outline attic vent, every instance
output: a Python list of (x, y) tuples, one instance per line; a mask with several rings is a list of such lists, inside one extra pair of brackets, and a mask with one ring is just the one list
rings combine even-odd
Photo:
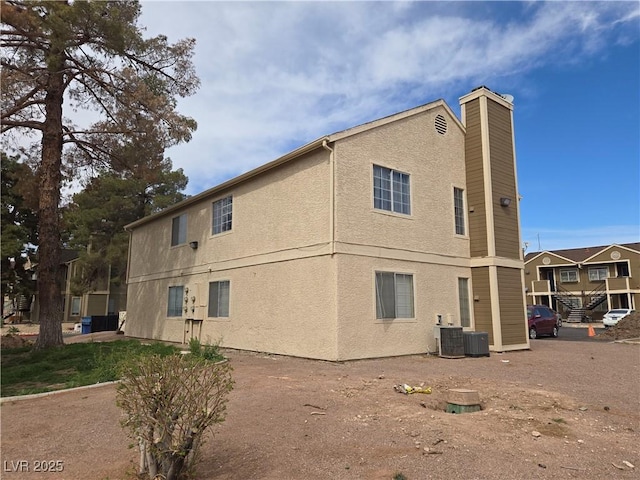
[(435, 128), (437, 132), (438, 133), (442, 135), (446, 134), (447, 128), (447, 124), (446, 120), (442, 115), (438, 114), (435, 118)]

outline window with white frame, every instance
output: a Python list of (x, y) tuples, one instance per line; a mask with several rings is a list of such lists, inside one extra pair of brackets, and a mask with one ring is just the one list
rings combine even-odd
[(373, 169), (373, 179), (374, 183), (373, 188), (374, 204), (374, 208), (409, 215), (411, 214), (410, 197), (410, 175), (380, 166), (374, 164)]
[(184, 291), (183, 286), (170, 286), (168, 293), (168, 302), (167, 317), (178, 317), (182, 316), (183, 300)]
[(380, 319), (403, 318), (414, 318), (413, 280), (413, 275), (388, 272), (376, 272), (376, 318)]
[(217, 281), (209, 283), (209, 294), (208, 313), (208, 317), (229, 317), (230, 281)]
[(454, 206), (455, 228), (455, 233), (458, 235), (465, 235), (466, 231), (465, 226), (464, 197), (464, 190), (456, 187), (454, 187)]
[(71, 306), (70, 315), (73, 316), (79, 316), (81, 313), (81, 297), (72, 297), (71, 302)]
[(232, 226), (232, 212), (233, 200), (232, 195), (213, 202), (213, 225), (212, 230), (214, 235), (231, 230)]
[(608, 276), (608, 267), (604, 266), (605, 267), (590, 267), (588, 272), (589, 276), (589, 281), (600, 281), (605, 280)]
[(458, 286), (459, 304), (461, 327), (470, 327), (471, 320), (470, 305), (469, 285), (468, 278), (458, 278)]
[(186, 243), (187, 227), (187, 214), (182, 214), (172, 219), (172, 227), (171, 246), (174, 246)]
[(560, 271), (560, 279), (561, 283), (575, 283), (579, 281), (579, 276), (578, 269), (564, 269)]

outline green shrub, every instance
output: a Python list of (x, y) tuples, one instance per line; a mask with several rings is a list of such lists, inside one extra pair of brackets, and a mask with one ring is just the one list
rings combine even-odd
[(226, 358), (219, 352), (219, 341), (211, 345), (202, 345), (200, 341), (196, 338), (192, 338), (189, 342), (189, 351), (193, 356), (202, 358), (206, 360), (215, 362), (224, 360)]

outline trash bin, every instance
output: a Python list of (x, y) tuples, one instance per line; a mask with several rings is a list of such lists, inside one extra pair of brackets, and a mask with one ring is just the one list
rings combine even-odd
[(83, 334), (87, 334), (92, 333), (91, 329), (92, 321), (91, 317), (82, 317), (81, 322), (82, 324), (82, 328), (81, 333)]
[(95, 333), (105, 331), (116, 331), (118, 328), (118, 315), (99, 315), (101, 316), (95, 315), (91, 317), (91, 333)]

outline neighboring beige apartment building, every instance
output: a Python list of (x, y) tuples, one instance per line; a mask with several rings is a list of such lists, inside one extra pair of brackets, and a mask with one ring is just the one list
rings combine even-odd
[(342, 360), (435, 352), (434, 327), (440, 317), (442, 323), (463, 326), (465, 330), (488, 332), (491, 350), (500, 351), (529, 348), (525, 300), (511, 99), (481, 87), (460, 98), (462, 121), (440, 100), (334, 134), (324, 136), (280, 158), (127, 226), (130, 236), (126, 333), (130, 336), (184, 342), (195, 336), (205, 343), (218, 342), (224, 347), (329, 360)]
[(601, 320), (606, 310), (623, 308), (638, 309), (640, 298), (640, 243), (630, 243), (528, 253), (525, 258), (525, 274), (528, 303), (547, 305), (561, 313), (563, 317), (571, 321), (579, 322), (584, 319)]
[[(81, 293), (74, 292), (72, 286), (72, 280), (81, 273), (79, 263), (79, 256), (77, 251), (63, 248), (60, 255), (60, 262), (58, 272), (63, 303), (63, 313), (62, 322), (81, 323), (82, 317), (116, 315), (126, 308), (126, 287), (122, 285), (113, 285), (109, 280), (110, 272), (97, 280), (93, 290)], [(40, 305), (36, 294), (31, 298), (22, 298), (18, 306), (17, 318), (21, 321), (39, 322)], [(33, 277), (37, 282), (37, 263), (30, 269), (33, 273)]]

